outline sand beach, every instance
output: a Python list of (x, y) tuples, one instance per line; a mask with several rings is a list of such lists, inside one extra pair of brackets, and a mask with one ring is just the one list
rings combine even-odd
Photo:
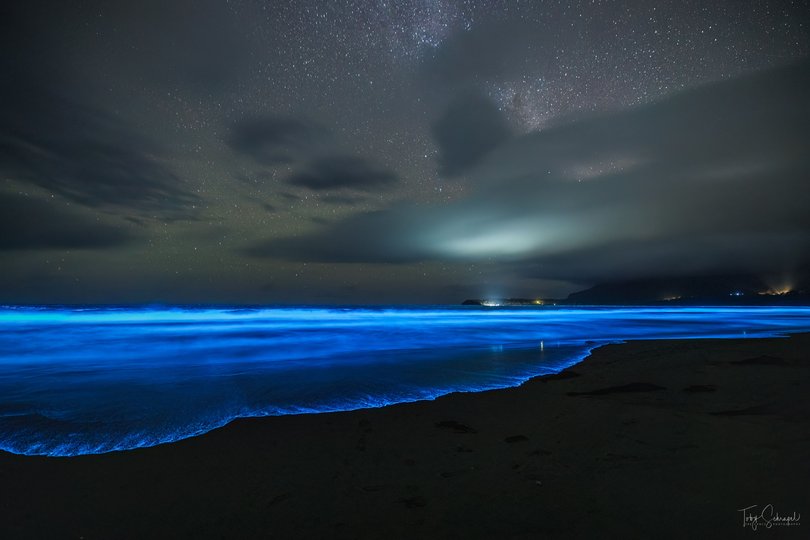
[(778, 524), (773, 517), (799, 516), (810, 510), (810, 400), (810, 334), (783, 338), (724, 340), (638, 341), (601, 347), (579, 364), (556, 375), (533, 379), (517, 388), (474, 393), (457, 393), (429, 401), (339, 413), (242, 419), (199, 437), (151, 448), (68, 458), (31, 457), (0, 453), (0, 538), (551, 538), (690, 537), (732, 538), (753, 533), (751, 521), (758, 519), (758, 533), (767, 537), (804, 538), (808, 523)]

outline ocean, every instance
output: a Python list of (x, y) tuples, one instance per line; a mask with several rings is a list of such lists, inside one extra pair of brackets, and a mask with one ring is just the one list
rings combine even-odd
[(810, 307), (480, 307), (476, 306), (199, 308), (181, 307), (6, 307), (0, 308), (0, 449), (18, 454), (68, 456), (119, 451), (168, 443), (208, 432), (236, 418), (349, 410), (434, 398), (451, 392), (474, 391), (515, 386), (534, 376), (555, 373), (582, 360), (595, 346), (632, 339), (765, 337), (810, 330)]

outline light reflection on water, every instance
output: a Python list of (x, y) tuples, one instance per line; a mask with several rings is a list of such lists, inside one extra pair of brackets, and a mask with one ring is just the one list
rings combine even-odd
[(471, 391), (516, 385), (535, 375), (554, 373), (582, 359), (594, 345), (628, 339), (764, 336), (810, 330), (810, 308), (487, 308), (469, 307), (391, 308), (152, 309), (110, 308), (61, 309), (47, 308), (0, 308), (0, 449), (22, 454), (73, 455), (129, 449), (174, 441), (209, 431), (237, 417), (348, 410), (432, 398), (454, 391)]

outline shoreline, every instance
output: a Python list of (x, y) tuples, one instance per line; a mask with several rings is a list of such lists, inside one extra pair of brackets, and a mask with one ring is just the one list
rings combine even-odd
[[(498, 537), (680, 536), (711, 534), (722, 537), (743, 533), (741, 508), (770, 504), (783, 515), (810, 511), (810, 498), (803, 484), (810, 475), (810, 402), (810, 333), (773, 338), (660, 340), (631, 341), (597, 347), (580, 362), (554, 375), (536, 377), (514, 387), (476, 392), (457, 392), (429, 400), (352, 411), (237, 419), (204, 435), (147, 448), (65, 458), (0, 453), (0, 474), (5, 494), (0, 501), (0, 536), (5, 538), (68, 537), (102, 538), (175, 537), (215, 538)], [(802, 526), (773, 527), (767, 533), (799, 537)]]

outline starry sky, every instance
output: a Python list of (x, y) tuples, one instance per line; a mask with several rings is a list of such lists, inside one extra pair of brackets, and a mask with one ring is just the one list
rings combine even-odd
[(147, 0), (136, 2), (6, 2), (0, 9), (0, 303), (439, 303), (491, 296), (559, 297), (598, 283), (637, 278), (745, 273), (780, 282), (806, 271), (810, 262), (810, 61), (810, 4), (806, 1), (540, 2), (459, 0), (349, 1)]

